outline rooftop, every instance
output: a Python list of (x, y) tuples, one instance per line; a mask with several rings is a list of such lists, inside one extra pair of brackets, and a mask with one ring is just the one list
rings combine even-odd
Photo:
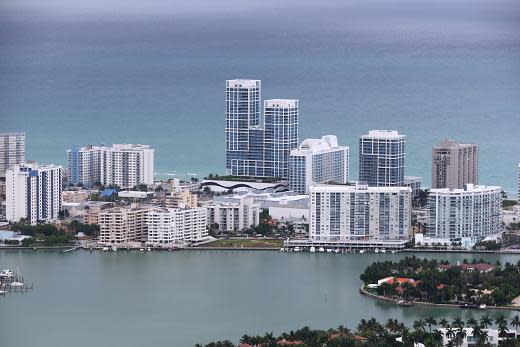
[(361, 138), (380, 139), (401, 139), (405, 138), (405, 135), (399, 134), (398, 131), (394, 130), (370, 130), (368, 134), (362, 136)]

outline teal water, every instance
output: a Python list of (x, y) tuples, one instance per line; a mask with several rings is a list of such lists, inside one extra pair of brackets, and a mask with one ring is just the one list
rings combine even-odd
[(0, 2), (0, 131), (23, 130), (27, 132), (28, 157), (39, 161), (65, 164), (65, 150), (75, 144), (129, 142), (149, 143), (156, 148), (156, 170), (160, 178), (175, 170), (179, 176), (192, 172), (203, 175), (224, 170), (224, 80), (231, 78), (257, 78), (263, 80), (263, 98), (297, 98), (301, 100), (300, 139), (335, 133), (342, 144), (351, 146), (351, 179), (357, 179), (358, 137), (373, 128), (395, 128), (407, 135), (406, 174), (423, 176), (426, 185), (430, 185), (431, 147), (446, 137), (481, 145), (480, 172), (481, 183), (502, 185), (509, 191), (516, 190), (516, 169), (520, 154), (520, 5), (515, 0), (399, 1), (303, 1), (240, 1), (236, 0), (179, 2), (155, 1), (151, 6), (141, 2), (58, 0), (44, 2), (21, 0)]
[[(335, 327), (342, 323), (354, 329), (360, 319), (374, 317), (380, 320), (395, 318), (410, 324), (417, 319), (430, 316), (452, 318), (459, 314), (465, 319), (483, 314), (479, 311), (417, 307), (405, 308), (372, 300), (357, 293), (360, 285), (359, 274), (374, 260), (403, 258), (406, 254), (339, 254), (283, 253), (267, 251), (198, 251), (160, 252), (95, 252), (79, 251), (68, 253), (53, 251), (0, 251), (0, 268), (19, 269), (28, 283), (34, 282), (34, 289), (27, 294), (13, 293), (0, 298), (0, 328), (3, 347), (50, 346), (153, 346), (189, 346), (218, 339), (229, 338), (236, 342), (244, 334), (258, 334), (270, 331), (276, 333), (309, 325), (315, 328)], [(440, 254), (427, 256), (454, 261), (474, 258), (470, 255)], [(490, 255), (485, 258), (490, 261), (519, 261), (520, 256)], [(494, 317), (500, 313), (489, 310)]]

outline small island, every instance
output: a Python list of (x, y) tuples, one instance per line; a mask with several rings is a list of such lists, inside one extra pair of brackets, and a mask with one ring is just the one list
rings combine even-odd
[(469, 262), (465, 260), (461, 263), (450, 264), (446, 261), (439, 261), (432, 259), (420, 259), (414, 256), (405, 258), (397, 262), (387, 261), (374, 263), (366, 268), (359, 278), (364, 282), (361, 292), (375, 298), (394, 302), (405, 306), (409, 306), (414, 304), (455, 306), (465, 308), (491, 308), (514, 309), (520, 308), (520, 262), (516, 264), (507, 263), (503, 265), (498, 262), (494, 265), (482, 260)]

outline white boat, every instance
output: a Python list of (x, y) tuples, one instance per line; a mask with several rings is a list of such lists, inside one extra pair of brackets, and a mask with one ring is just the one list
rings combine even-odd
[(7, 269), (0, 271), (0, 277), (11, 277), (15, 274), (13, 272), (8, 269)]
[(316, 248), (314, 246), (310, 247), (310, 250), (308, 250), (312, 253), (316, 252)]
[(379, 253), (379, 249), (377, 248), (375, 248), (374, 252), (377, 253)]
[(22, 282), (18, 282), (14, 281), (16, 282), (11, 282), (10, 285), (12, 287), (23, 287), (24, 284)]
[(149, 247), (148, 246), (147, 251), (151, 251), (152, 249)]
[(102, 251), (109, 251), (109, 248), (108, 247), (104, 247), (103, 246)]
[(386, 253), (386, 250), (385, 249), (381, 249), (381, 253)]
[(283, 252), (286, 250), (283, 248), (284, 247), (280, 248), (280, 250), (278, 251)]
[(332, 251), (332, 249), (328, 248), (327, 248), (326, 252), (329, 253), (333, 252)]
[(358, 252), (361, 254), (365, 253), (365, 250), (362, 249)]
[(294, 249), (294, 251), (299, 252), (300, 251), (300, 247), (296, 246)]
[(391, 253), (394, 254), (397, 252), (394, 250), (392, 250)]
[(338, 248), (336, 248), (334, 252), (336, 253), (340, 253), (340, 249)]
[(145, 249), (143, 248), (138, 249), (141, 251), (145, 251)]
[(481, 304), (479, 307), (479, 309), (486, 309), (486, 304)]
[(323, 252), (326, 250), (322, 247), (320, 247), (319, 250), (319, 252)]
[(112, 246), (111, 249), (113, 251), (117, 251), (117, 247), (116, 246)]
[(2, 290), (0, 290), (0, 295), (5, 295), (6, 293), (6, 291)]

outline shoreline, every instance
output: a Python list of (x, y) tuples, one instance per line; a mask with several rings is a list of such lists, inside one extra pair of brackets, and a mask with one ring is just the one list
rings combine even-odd
[[(371, 293), (365, 290), (364, 285), (360, 287), (359, 292), (363, 295), (376, 300), (391, 303), (395, 305), (402, 306), (398, 304), (399, 299), (395, 299), (386, 297)], [(427, 302), (417, 301), (413, 301), (413, 305), (408, 307), (412, 307), (416, 305), (427, 307), (443, 308), (447, 308), (468, 309), (457, 304), (439, 304)], [(475, 309), (473, 310), (484, 311), (488, 309), (500, 310), (515, 311), (520, 311), (520, 307), (504, 306), (486, 306), (486, 309)]]

